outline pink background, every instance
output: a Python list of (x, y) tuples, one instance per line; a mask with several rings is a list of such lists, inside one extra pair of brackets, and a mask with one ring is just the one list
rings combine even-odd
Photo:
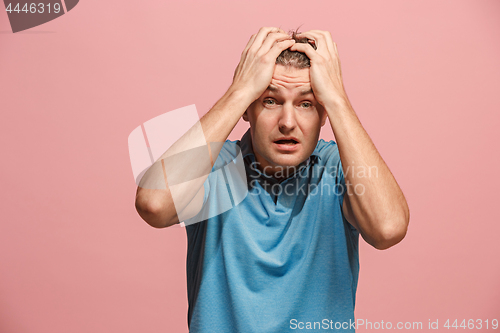
[[(500, 224), (497, 191), (500, 185), (498, 138), (500, 95), (500, 4), (499, 0), (325, 1), (234, 1), (180, 2), (151, 0), (146, 2), (82, 0), (69, 14), (25, 32), (12, 34), (5, 11), (0, 12), (1, 183), (0, 264), (0, 332), (74, 332), (187, 332), (187, 298), (185, 276), (186, 233), (184, 228), (155, 229), (146, 224), (134, 210), (135, 186), (128, 154), (127, 137), (132, 130), (154, 116), (195, 103), (201, 117), (228, 88), (241, 53), (251, 35), (262, 26), (329, 30), (338, 46), (346, 89), (356, 112), (406, 195), (412, 216), (405, 241), (388, 250), (380, 252), (360, 240), (360, 272), (355, 317), (375, 322), (421, 321), (426, 328), (429, 320), (439, 319), (440, 331), (446, 319), (500, 319)], [(229, 139), (240, 139), (248, 124), (240, 121)], [(324, 139), (334, 138), (327, 123), (321, 132)]]

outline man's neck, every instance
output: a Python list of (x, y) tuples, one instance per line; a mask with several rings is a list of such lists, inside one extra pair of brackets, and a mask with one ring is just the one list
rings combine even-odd
[(274, 178), (279, 181), (286, 179), (294, 175), (302, 166), (307, 164), (308, 159), (295, 166), (267, 166), (263, 167), (261, 163), (257, 159), (258, 165), (257, 163), (258, 168), (262, 173), (266, 175)]

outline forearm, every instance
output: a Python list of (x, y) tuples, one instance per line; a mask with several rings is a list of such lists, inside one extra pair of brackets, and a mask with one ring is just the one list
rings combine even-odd
[(181, 220), (194, 216), (200, 210), (203, 199), (203, 191), (200, 191), (212, 168), (223, 144), (240, 118), (251, 102), (245, 99), (242, 91), (230, 88), (222, 98), (187, 132), (178, 140), (149, 168), (140, 181), (136, 196), (136, 206), (139, 213), (148, 223), (156, 227), (168, 226), (178, 222), (181, 214)]
[(403, 194), (395, 179), (367, 133), (362, 126), (347, 98), (331, 104), (326, 108), (332, 129), (336, 138), (343, 169), (348, 197), (358, 229), (365, 240), (377, 247), (388, 247), (400, 241), (405, 235), (409, 219), (409, 210)]

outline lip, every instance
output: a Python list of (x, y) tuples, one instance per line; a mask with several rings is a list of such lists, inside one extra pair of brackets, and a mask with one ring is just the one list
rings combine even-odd
[(272, 142), (275, 142), (281, 140), (293, 140), (297, 142), (298, 144), (299, 142), (299, 141), (296, 137), (290, 136), (284, 136), (286, 137), (282, 137), (277, 139)]
[[(300, 143), (298, 139), (294, 137), (288, 136), (286, 137), (282, 137), (277, 139), (273, 141), (273, 143), (278, 150), (283, 151), (289, 152), (297, 150), (299, 147)], [(298, 143), (292, 144), (294, 145), (286, 144), (277, 144), (279, 143), (275, 142), (281, 140), (294, 140)]]

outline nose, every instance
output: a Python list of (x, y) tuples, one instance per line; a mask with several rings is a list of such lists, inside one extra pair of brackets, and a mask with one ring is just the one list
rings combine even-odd
[(297, 125), (295, 111), (292, 105), (285, 103), (280, 113), (278, 123), (280, 131), (285, 132), (293, 130)]

